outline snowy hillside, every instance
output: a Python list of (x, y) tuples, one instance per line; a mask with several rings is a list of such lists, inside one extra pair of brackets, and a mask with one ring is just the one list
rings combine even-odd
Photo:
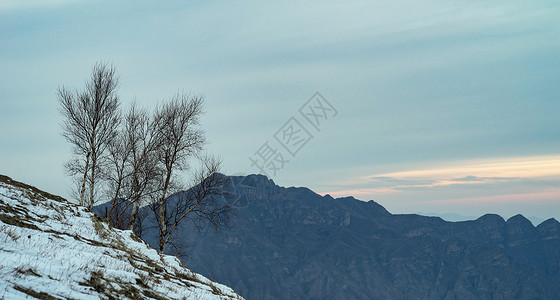
[(42, 299), (114, 299), (132, 298), (157, 299), (243, 299), (231, 289), (223, 285), (215, 283), (185, 268), (176, 257), (159, 254), (140, 240), (131, 235), (130, 231), (111, 229), (89, 212), (60, 198), (0, 175), (0, 299), (17, 299), (29, 296)]

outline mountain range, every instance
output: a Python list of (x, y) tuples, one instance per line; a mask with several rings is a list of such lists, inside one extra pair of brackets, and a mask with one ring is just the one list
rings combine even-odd
[[(319, 195), (307, 188), (281, 187), (263, 175), (229, 176), (223, 188), (223, 202), (235, 207), (236, 216), (231, 227), (218, 233), (210, 228), (197, 231), (188, 223), (184, 223), (175, 236), (174, 246), (168, 250), (195, 271), (230, 286), (247, 299), (560, 299), (560, 223), (554, 219), (547, 220), (535, 227), (527, 218), (517, 215), (505, 220), (498, 215), (488, 214), (472, 221), (450, 222), (438, 218), (409, 214), (392, 214), (376, 202)], [(148, 217), (144, 239), (153, 246), (158, 246), (152, 219)]]

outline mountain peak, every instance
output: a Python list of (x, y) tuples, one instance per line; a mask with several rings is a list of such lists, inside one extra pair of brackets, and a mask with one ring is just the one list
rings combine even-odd
[(559, 239), (560, 237), (560, 222), (553, 218), (550, 218), (537, 226), (537, 230), (542, 234), (544, 238), (549, 239), (554, 239), (552, 238)]
[(481, 222), (487, 224), (502, 225), (506, 223), (506, 221), (500, 215), (496, 214), (485, 214), (477, 219), (476, 221)]
[(231, 179), (236, 182), (235, 183), (243, 185), (252, 187), (263, 186), (274, 186), (276, 185), (273, 180), (264, 175), (258, 174), (251, 174), (247, 175), (236, 175), (226, 176)]
[(509, 228), (520, 228), (521, 230), (528, 231), (532, 231), (536, 228), (535, 227), (531, 221), (522, 215), (520, 214), (516, 214), (518, 215), (513, 216), (506, 221), (506, 226)]
[(524, 226), (527, 226), (534, 227), (530, 220), (520, 214), (518, 214), (513, 216), (506, 221), (506, 224), (511, 225), (516, 224)]

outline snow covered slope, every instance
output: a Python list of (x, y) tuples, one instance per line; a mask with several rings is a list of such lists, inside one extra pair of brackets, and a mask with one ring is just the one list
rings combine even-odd
[(90, 212), (63, 199), (0, 175), (0, 299), (38, 298), (43, 299), (128, 299), (243, 299), (231, 289), (223, 285), (215, 283), (206, 278), (187, 269), (173, 256), (161, 255), (133, 236), (130, 231), (111, 229)]

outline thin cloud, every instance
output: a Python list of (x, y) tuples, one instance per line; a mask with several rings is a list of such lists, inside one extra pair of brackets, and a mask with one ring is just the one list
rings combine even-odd
[(461, 197), (450, 199), (441, 200), (423, 201), (424, 203), (429, 204), (455, 203), (456, 204), (484, 204), (488, 203), (501, 204), (525, 204), (529, 202), (534, 203), (538, 202), (541, 203), (552, 203), (557, 202), (560, 198), (558, 189), (549, 188), (545, 190), (536, 192), (526, 193), (509, 193), (497, 195), (473, 197)]
[(456, 178), (472, 176), (482, 178), (488, 178), (492, 177), (499, 178), (510, 178), (514, 177), (527, 178), (554, 176), (560, 175), (560, 156), (538, 156), (534, 157), (508, 158), (499, 158), (492, 161), (492, 159), (468, 161), (452, 162), (440, 167), (411, 170), (381, 174), (371, 176), (369, 178), (383, 176), (397, 178)]
[(357, 196), (381, 194), (389, 194), (410, 191), (433, 190), (437, 188), (460, 186), (478, 186), (526, 182), (542, 182), (544, 186), (557, 185), (558, 181), (550, 179), (560, 179), (560, 156), (535, 156), (520, 158), (504, 158), (470, 161), (448, 162), (442, 165), (435, 167), (364, 176), (343, 182), (340, 189), (327, 193), (336, 196), (342, 196), (353, 195)]

